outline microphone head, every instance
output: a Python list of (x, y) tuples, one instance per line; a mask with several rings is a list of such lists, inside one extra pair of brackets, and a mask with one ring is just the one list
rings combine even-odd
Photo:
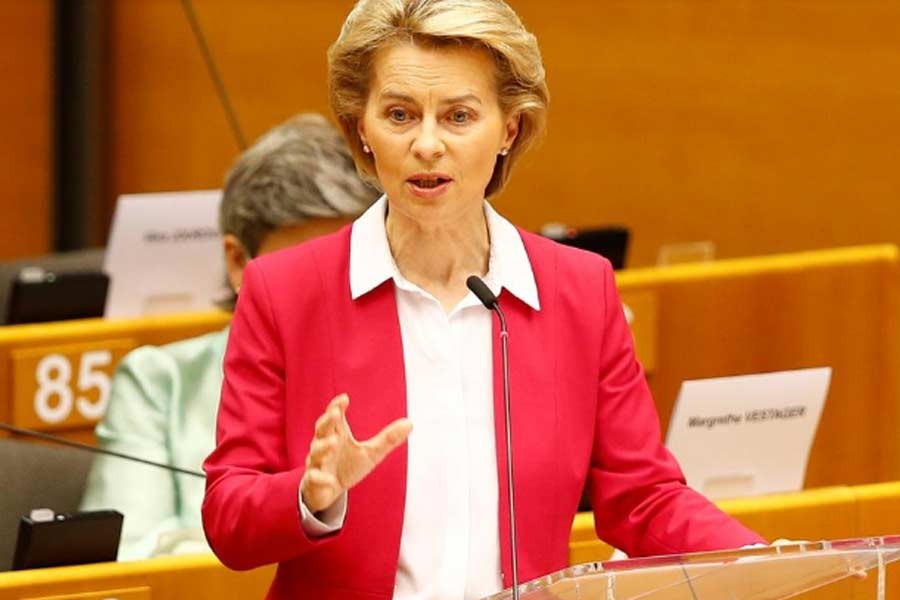
[(466, 283), (467, 286), (475, 295), (487, 309), (492, 310), (497, 303), (497, 298), (480, 277), (473, 275), (467, 278)]

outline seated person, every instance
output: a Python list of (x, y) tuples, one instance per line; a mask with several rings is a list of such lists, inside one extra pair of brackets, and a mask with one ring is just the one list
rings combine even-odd
[[(378, 193), (359, 178), (342, 136), (320, 115), (300, 115), (270, 130), (242, 155), (227, 176), (220, 212), (220, 224), (230, 285), (236, 294), (240, 290), (243, 268), (250, 258), (298, 243), (314, 236), (335, 230), (368, 208)], [(222, 381), (222, 360), (229, 331), (221, 331), (159, 347), (147, 346), (132, 351), (120, 363), (113, 380), (108, 411), (95, 430), (101, 447), (170, 465), (198, 471), (215, 444), (216, 415)], [(208, 550), (201, 531), (200, 508), (204, 493), (204, 479), (101, 455), (93, 464), (81, 510), (116, 509), (125, 515), (119, 560), (144, 558), (161, 553), (183, 553)]]

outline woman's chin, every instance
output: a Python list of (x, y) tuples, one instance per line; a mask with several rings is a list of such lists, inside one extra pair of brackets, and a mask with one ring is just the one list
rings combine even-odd
[(389, 197), (390, 211), (422, 225), (447, 225), (465, 217), (472, 209), (480, 210), (482, 203), (482, 199), (476, 199), (469, 202), (464, 201), (453, 194), (445, 194), (435, 197), (421, 197), (414, 194), (404, 193), (398, 198)]

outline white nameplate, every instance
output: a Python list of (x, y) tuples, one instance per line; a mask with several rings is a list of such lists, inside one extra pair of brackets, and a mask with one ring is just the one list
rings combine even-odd
[(110, 277), (110, 286), (105, 309), (105, 317), (128, 317), (211, 309), (227, 293), (221, 236), (218, 231), (218, 209), (222, 192), (214, 190), (147, 194), (122, 195), (118, 200), (103, 268)]
[(712, 499), (802, 490), (810, 451), (829, 387), (831, 372), (830, 367), (792, 371), (691, 381), (684, 382), (675, 405), (668, 433), (667, 445), (681, 465), (689, 485)]

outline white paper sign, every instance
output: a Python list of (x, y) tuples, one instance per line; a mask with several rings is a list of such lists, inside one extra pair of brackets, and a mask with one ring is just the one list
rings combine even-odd
[(226, 293), (225, 270), (221, 237), (218, 231), (218, 211), (221, 195), (219, 190), (125, 195), (118, 199), (109, 242), (105, 256), (104, 269), (111, 279), (105, 310), (105, 317), (127, 317), (210, 309)]
[(690, 486), (713, 499), (802, 490), (810, 451), (829, 387), (831, 372), (830, 367), (792, 371), (691, 381), (684, 381), (675, 406), (668, 433), (667, 445), (679, 461)]

